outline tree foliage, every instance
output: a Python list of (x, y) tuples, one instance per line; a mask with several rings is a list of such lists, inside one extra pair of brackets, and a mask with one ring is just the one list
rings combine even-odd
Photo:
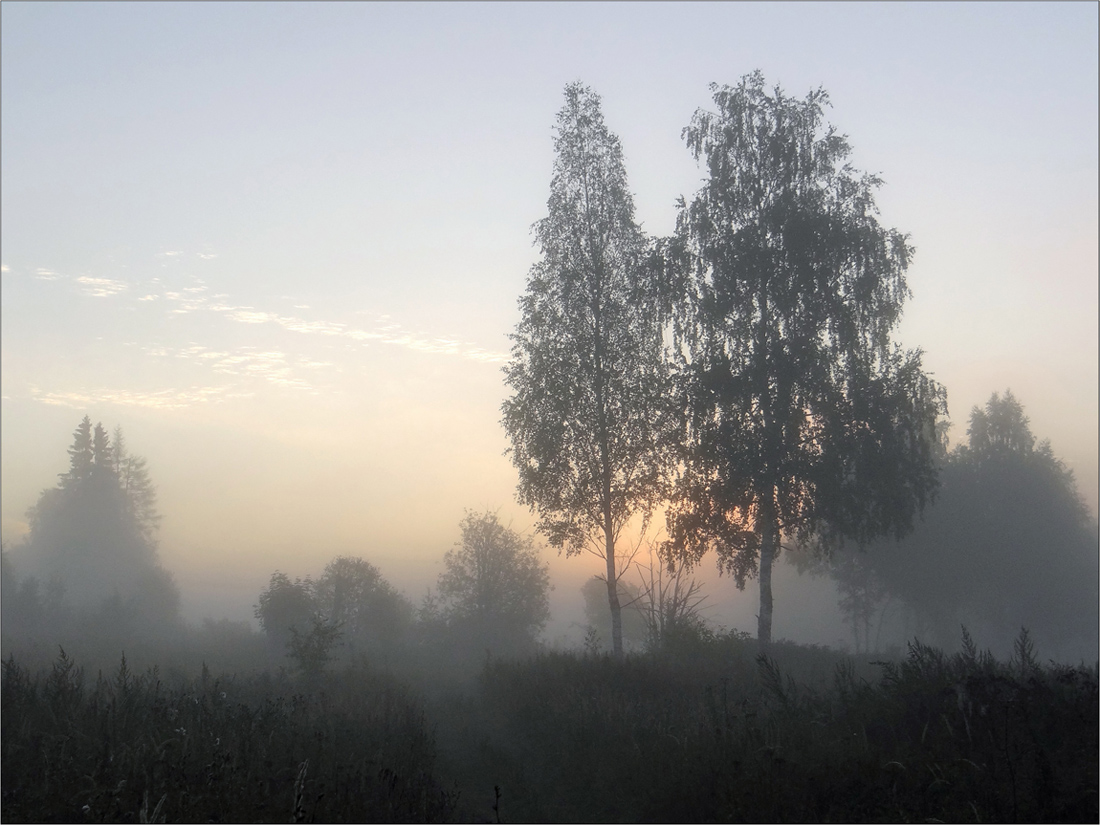
[(541, 561), (532, 539), (523, 537), (501, 524), (494, 512), (476, 513), (468, 512), (461, 524), (462, 541), (446, 554), (444, 560), (445, 569), (438, 579), (438, 591), (441, 601), (440, 613), (450, 629), (482, 646), (503, 651), (516, 651), (531, 648), (549, 618), (549, 577), (546, 564)]
[(292, 639), (294, 633), (304, 633), (318, 614), (313, 595), (313, 581), (309, 578), (291, 580), (284, 572), (274, 571), (267, 587), (260, 594), (253, 613), (275, 649), (282, 651)]
[(385, 580), (377, 567), (362, 558), (341, 556), (331, 561), (313, 585), (313, 597), (317, 610), (329, 621), (342, 629), (344, 642), (354, 650), (388, 648), (400, 642), (411, 625), (413, 612), (411, 603)]
[(44, 490), (28, 513), (30, 530), (22, 545), (12, 551), (19, 574), (47, 583), (47, 590), (64, 594), (65, 601), (82, 610), (106, 604), (110, 599), (112, 615), (125, 616), (136, 630), (178, 621), (179, 594), (171, 575), (161, 567), (157, 555), (156, 532), (160, 519), (156, 509), (156, 494), (144, 459), (126, 452), (121, 428), (116, 428), (114, 445), (102, 424), (93, 425), (86, 415), (77, 427), (69, 450), (70, 466), (55, 488)]
[(411, 625), (413, 609), (409, 601), (386, 581), (376, 566), (361, 558), (346, 555), (331, 560), (317, 580), (310, 577), (292, 579), (281, 571), (273, 572), (267, 587), (260, 593), (254, 613), (275, 652), (289, 654), (304, 673), (319, 673), (333, 653), (332, 648), (339, 643), (351, 654), (388, 654), (403, 641)]
[(899, 541), (879, 541), (853, 562), (856, 551), (841, 553), (830, 561), (829, 572), (841, 585), (851, 584), (850, 568), (856, 565), (875, 579), (885, 596), (899, 600), (916, 620), (914, 631), (924, 639), (944, 646), (955, 643), (960, 624), (965, 624), (984, 645), (1007, 652), (1021, 626), (1028, 627), (1043, 649), (1065, 656), (1095, 654), (1100, 596), (1096, 523), (1078, 494), (1072, 472), (1054, 455), (1048, 440), (1037, 444), (1020, 402), (1008, 391), (1002, 396), (995, 392), (984, 406), (971, 410), (967, 442), (943, 456), (941, 493), (912, 533)]
[(741, 587), (753, 574), (759, 577), (761, 600), (758, 634), (762, 644), (770, 641), (772, 617), (771, 568), (784, 534), (801, 540), (847, 537), (862, 542), (887, 532), (904, 533), (935, 490), (935, 421), (945, 409), (945, 393), (921, 369), (921, 351), (905, 351), (890, 340), (909, 292), (904, 278), (913, 250), (905, 234), (880, 226), (873, 196), (881, 181), (848, 165), (849, 142), (822, 120), (828, 95), (821, 89), (800, 100), (767, 88), (759, 71), (732, 87), (711, 86), (717, 111), (698, 110), (684, 133), (690, 152), (707, 167), (708, 179), (690, 203), (681, 202), (676, 237), (669, 245), (674, 327), (683, 362), (682, 389), (688, 414), (684, 470), (668, 521), (672, 552), (693, 562), (714, 546), (721, 569), (732, 573)]
[(290, 638), (287, 644), (287, 652), (300, 673), (311, 678), (319, 676), (334, 657), (333, 649), (343, 634), (340, 625), (315, 614), (310, 620), (308, 630), (300, 630), (296, 627), (290, 627)]
[(604, 559), (615, 652), (621, 652), (621, 615), (615, 583), (623, 568), (616, 556), (616, 542), (626, 524), (637, 514), (646, 518), (665, 493), (672, 420), (667, 409), (667, 372), (662, 355), (662, 334), (650, 270), (650, 246), (636, 222), (619, 140), (605, 126), (598, 95), (577, 82), (565, 88), (565, 105), (558, 116), (553, 174), (547, 216), (533, 226), (542, 259), (532, 268), (520, 304), (521, 318), (512, 337), (512, 359), (504, 372), (513, 393), (503, 404), (503, 424), (511, 440), (511, 455), (519, 474), (518, 498), (539, 513), (538, 529), (569, 555), (588, 548)]
[(156, 489), (149, 476), (146, 459), (132, 454), (128, 451), (122, 429), (119, 425), (114, 432), (113, 450), (110, 454), (111, 466), (118, 479), (119, 485), (125, 495), (125, 500), (131, 517), (146, 541), (152, 542), (162, 518), (157, 511), (156, 500)]

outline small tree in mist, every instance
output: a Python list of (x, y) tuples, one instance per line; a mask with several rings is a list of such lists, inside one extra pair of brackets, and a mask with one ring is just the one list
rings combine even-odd
[(307, 633), (317, 613), (313, 592), (313, 582), (310, 578), (292, 580), (284, 573), (277, 571), (271, 575), (269, 586), (262, 591), (254, 608), (254, 614), (268, 638), (274, 651), (284, 651), (296, 634)]
[(649, 564), (645, 566), (639, 565), (642, 587), (641, 611), (646, 623), (649, 644), (652, 649), (671, 648), (686, 641), (702, 637), (710, 632), (701, 612), (707, 597), (702, 592), (703, 585), (690, 574), (690, 566), (682, 559), (673, 559), (666, 563), (651, 552)]
[(439, 611), (449, 630), (475, 646), (483, 646), (500, 651), (520, 651), (532, 648), (549, 618), (549, 581), (548, 566), (540, 560), (532, 539), (523, 537), (500, 523), (494, 512), (476, 513), (468, 512), (461, 524), (462, 541), (446, 554), (444, 560), (445, 569), (438, 579)]
[(411, 603), (385, 580), (377, 567), (362, 558), (341, 556), (330, 562), (321, 575), (313, 584), (312, 593), (316, 610), (329, 621), (342, 629), (344, 642), (354, 650), (364, 651), (371, 648), (391, 648), (403, 640), (412, 622), (413, 610)]
[(698, 110), (684, 133), (690, 152), (706, 164), (708, 180), (690, 203), (682, 202), (668, 257), (675, 336), (682, 361), (680, 375), (687, 420), (683, 471), (668, 519), (671, 552), (692, 564), (715, 548), (720, 570), (733, 574), (739, 587), (755, 575), (760, 587), (759, 641), (766, 646), (772, 635), (772, 567), (785, 534), (805, 543), (846, 538), (864, 542), (887, 532), (904, 533), (936, 489), (935, 422), (945, 410), (945, 392), (922, 371), (920, 351), (904, 351), (890, 341), (909, 290), (904, 277), (913, 251), (905, 235), (880, 226), (873, 195), (882, 181), (848, 166), (848, 141), (822, 122), (828, 95), (819, 89), (801, 101), (767, 89), (759, 71), (732, 87), (711, 86), (717, 111)]
[(341, 625), (314, 614), (310, 619), (308, 629), (290, 628), (290, 636), (287, 646), (288, 654), (302, 674), (308, 677), (317, 677), (323, 672), (327, 664), (334, 659), (333, 650), (342, 635)]
[(606, 128), (598, 96), (579, 82), (565, 88), (565, 105), (558, 116), (554, 167), (547, 216), (533, 227), (543, 259), (530, 270), (525, 294), (520, 299), (521, 318), (512, 337), (512, 359), (504, 372), (514, 394), (503, 404), (503, 424), (511, 440), (511, 457), (519, 472), (518, 499), (539, 513), (538, 529), (569, 556), (587, 549), (604, 559), (613, 651), (622, 653), (621, 606), (616, 582), (626, 566), (617, 555), (617, 541), (625, 525), (636, 515), (647, 516), (664, 495), (673, 426), (667, 403), (667, 373), (662, 354), (662, 335), (648, 266), (649, 246), (635, 219), (619, 139)]
[(274, 652), (287, 653), (304, 673), (319, 672), (332, 656), (334, 646), (341, 642), (353, 653), (392, 652), (404, 641), (413, 619), (413, 606), (385, 580), (377, 567), (362, 558), (341, 556), (331, 560), (317, 580), (310, 577), (291, 579), (279, 570), (273, 573), (267, 587), (260, 593), (254, 612)]
[[(865, 547), (842, 547), (827, 555), (818, 554), (813, 548), (797, 546), (789, 550), (788, 561), (794, 564), (800, 575), (808, 573), (813, 577), (827, 576), (833, 579), (838, 592), (838, 605), (844, 621), (850, 628), (856, 652), (861, 653), (879, 649), (882, 628), (892, 601), (892, 596), (876, 570), (876, 555)], [(922, 526), (918, 524), (915, 530), (919, 532)]]
[(157, 510), (156, 501), (156, 489), (151, 480), (145, 458), (131, 454), (127, 448), (124, 434), (120, 426), (116, 426), (113, 437), (113, 443), (110, 458), (111, 466), (118, 479), (119, 486), (125, 496), (126, 505), (132, 519), (143, 537), (148, 542), (154, 541), (156, 532), (162, 519)]

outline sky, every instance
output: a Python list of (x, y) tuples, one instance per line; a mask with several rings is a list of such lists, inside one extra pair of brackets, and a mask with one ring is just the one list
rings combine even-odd
[[(536, 521), (515, 499), (516, 480), (500, 419), (505, 364), (528, 270), (538, 257), (529, 227), (545, 215), (553, 158), (553, 127), (566, 84), (580, 79), (601, 95), (607, 126), (621, 138), (638, 220), (654, 236), (673, 232), (676, 199), (698, 190), (702, 176), (680, 138), (694, 111), (711, 103), (709, 83), (732, 84), (755, 69), (794, 96), (823, 86), (831, 98), (827, 119), (851, 139), (855, 167), (881, 175), (881, 222), (910, 234), (917, 253), (907, 276), (913, 295), (896, 335), (947, 388), (954, 444), (964, 440), (969, 410), (1009, 387), (1023, 404), (1034, 432), (1074, 471), (1085, 503), (1097, 513), (1098, 275), (1097, 5), (1093, 3), (748, 3), (240, 3), (26, 3), (0, 5), (0, 396), (2, 538), (9, 545), (26, 532), (26, 511), (67, 466), (71, 434), (83, 415), (124, 430), (130, 450), (147, 458), (162, 512), (160, 557), (181, 584), (187, 614), (246, 619), (272, 571), (314, 576), (337, 554), (361, 555), (417, 601), (439, 573), (466, 509), (493, 511), (522, 533)], [(600, 569), (597, 559), (560, 559), (550, 550), (559, 631), (580, 606), (579, 583)], [(792, 598), (800, 584), (787, 576), (776, 584), (776, 635), (813, 635), (813, 621), (782, 612), (784, 603), (824, 604), (822, 593)], [(752, 630), (755, 590), (739, 594), (725, 581), (713, 583), (714, 618)]]

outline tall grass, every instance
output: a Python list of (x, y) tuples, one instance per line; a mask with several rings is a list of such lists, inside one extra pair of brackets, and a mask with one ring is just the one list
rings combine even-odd
[[(486, 748), (488, 770), (495, 770), (514, 819), (561, 821), (1002, 821), (1097, 821), (1097, 668), (1039, 665), (1023, 638), (1023, 655), (1003, 664), (969, 646), (953, 657), (914, 642), (904, 661), (877, 665), (878, 675), (867, 679), (868, 667), (833, 653), (831, 685), (817, 678), (828, 652), (780, 647), (775, 658), (756, 658), (753, 647), (733, 639), (711, 646), (712, 658), (698, 651), (691, 669), (671, 657), (587, 658), (554, 653), (527, 663), (495, 662), (485, 669), (480, 694), (499, 734)], [(811, 678), (791, 677), (799, 669)]]
[(207, 671), (187, 685), (167, 690), (155, 669), (139, 676), (123, 660), (113, 675), (89, 680), (63, 651), (48, 675), (33, 677), (11, 658), (4, 663), (2, 693), (3, 821), (73, 822), (84, 821), (394, 821), (431, 822), (452, 820), (456, 801), (434, 774), (434, 746), (420, 709), (401, 687), (369, 671), (351, 672), (305, 685), (280, 678), (214, 679)]
[(1097, 667), (1042, 664), (1024, 633), (1012, 659), (999, 662), (966, 637), (954, 656), (915, 642), (903, 659), (874, 663), (820, 648), (777, 643), (761, 658), (754, 642), (737, 633), (703, 637), (673, 649), (622, 658), (556, 652), (521, 660), (489, 659), (475, 681), (429, 669), (417, 690), (358, 661), (316, 679), (292, 679), (284, 673), (215, 678), (208, 671), (167, 687), (155, 669), (136, 675), (124, 659), (110, 675), (88, 678), (64, 652), (37, 676), (11, 658), (4, 664), (2, 683), (2, 817), (4, 821), (571, 821), (604, 822), (819, 821), (823, 822), (916, 821), (1098, 821), (1098, 710)]

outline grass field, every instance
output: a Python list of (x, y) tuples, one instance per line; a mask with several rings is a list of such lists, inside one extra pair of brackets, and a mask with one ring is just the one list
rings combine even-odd
[(575, 653), (545, 653), (522, 661), (488, 660), (474, 679), (454, 677), (422, 663), (398, 676), (355, 661), (313, 680), (268, 673), (162, 679), (156, 670), (133, 674), (124, 660), (109, 674), (88, 675), (65, 654), (36, 674), (11, 657), (3, 668), (2, 817), (5, 822), (182, 821), (440, 822), (444, 821), (745, 822), (815, 821), (828, 822), (1094, 822), (1098, 820), (1098, 710), (1097, 667), (1041, 664), (1023, 635), (1011, 661), (997, 661), (965, 639), (962, 651), (952, 656), (914, 642), (899, 661), (872, 663), (822, 648), (779, 643), (760, 658), (755, 643), (734, 632), (663, 653), (613, 658)]

